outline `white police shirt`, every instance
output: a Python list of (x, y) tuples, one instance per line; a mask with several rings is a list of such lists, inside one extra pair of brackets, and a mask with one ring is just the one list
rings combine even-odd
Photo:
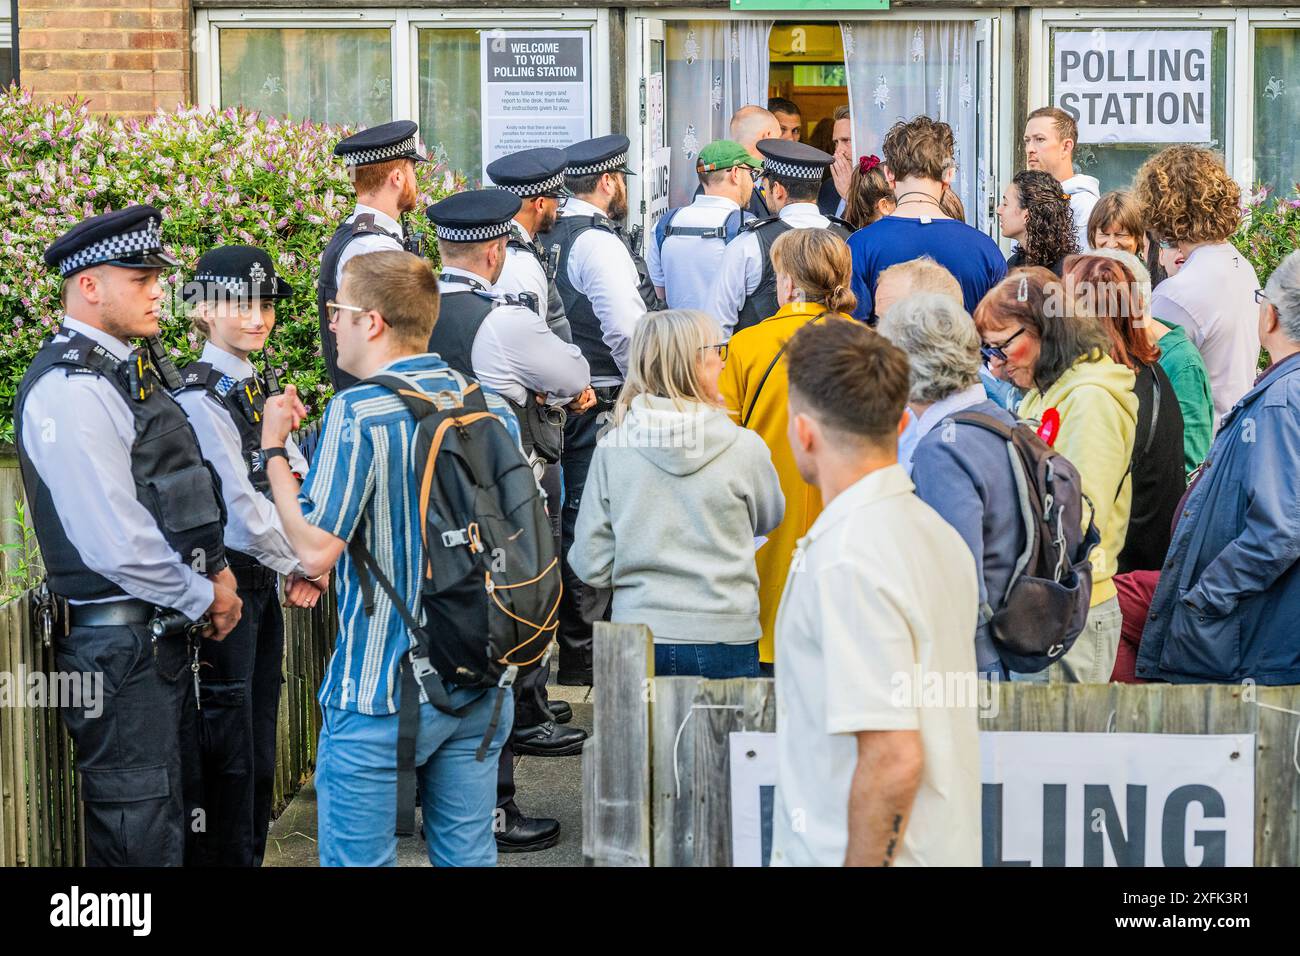
[[(119, 586), (127, 594), (84, 603), (101, 603), (134, 598), (179, 611), (193, 621), (205, 614), (213, 602), (213, 584), (187, 564), (167, 542), (155, 519), (138, 500), (131, 470), (131, 450), (135, 441), (134, 418), (125, 398), (117, 386), (98, 374), (66, 374), (58, 367), (41, 376), (32, 387), (23, 406), (22, 435), (24, 450), (36, 471), (47, 486), (68, 538), (87, 567)], [(86, 323), (65, 316), (63, 326), (95, 341), (121, 362), (132, 353), (132, 346)], [(68, 341), (68, 336), (60, 335), (55, 342)]]
[[(638, 289), (639, 275), (631, 255), (620, 236), (603, 229), (593, 228), (584, 231), (572, 244), (565, 266), (569, 280), (576, 290), (588, 298), (601, 326), (603, 342), (609, 347), (619, 372), (626, 375), (632, 333), (637, 322), (647, 311)], [(569, 197), (560, 212), (561, 217), (605, 215), (599, 208), (581, 199)], [(598, 376), (590, 383), (596, 386), (621, 385), (622, 377)]]
[[(652, 283), (665, 291), (665, 302), (669, 308), (709, 310), (713, 305), (714, 288), (726, 246), (722, 239), (672, 235), (665, 237), (661, 247), (654, 234), (647, 235), (647, 266)], [(719, 228), (741, 207), (726, 197), (701, 194), (689, 205), (680, 209), (672, 219), (672, 228)]]
[[(508, 244), (503, 270), (495, 286), (497, 291), (517, 295), (526, 293), (536, 297), (538, 316), (545, 321), (548, 316), (549, 294), (549, 282), (540, 262), (533, 253)], [(527, 242), (534, 242), (534, 237), (516, 220), (513, 225)]]
[(360, 215), (369, 214), (373, 216), (375, 226), (388, 232), (393, 235), (369, 234), (358, 236), (347, 244), (338, 259), (335, 283), (336, 290), (342, 286), (343, 269), (348, 260), (357, 255), (379, 251), (404, 251), (401, 239), (403, 229), (400, 223), (387, 214), (373, 207), (358, 203), (346, 222), (351, 223)]
[[(577, 345), (566, 343), (552, 332), (541, 317), (525, 306), (502, 303), (491, 311), (478, 330), (471, 351), (471, 361), (475, 375), (484, 385), (518, 405), (531, 401), (533, 393), (545, 395), (548, 404), (565, 405), (578, 396), (590, 382), (589, 366)], [(440, 279), (440, 293), (445, 294), (488, 284), (484, 277), (456, 267), (444, 266), (442, 272), (451, 279)], [(499, 292), (499, 288), (489, 286), (490, 291)]]
[[(204, 389), (187, 389), (176, 396), (194, 428), (204, 457), (215, 467), (221, 481), (221, 490), (228, 515), (223, 538), (227, 547), (250, 555), (263, 565), (285, 575), (304, 572), (288, 540), (274, 503), (254, 488), (249, 477), (238, 431), (226, 407)], [(208, 342), (204, 348), (201, 359), (223, 374), (238, 381), (253, 376), (254, 370), (251, 364)], [(294, 473), (305, 476), (308, 464), (290, 437), (284, 444)]]
[[(747, 297), (756, 290), (761, 280), (764, 264), (757, 235), (747, 231), (727, 246), (720, 265), (710, 311), (722, 325), (725, 337), (729, 338)], [(778, 217), (795, 228), (827, 228), (831, 221), (819, 212), (816, 203), (808, 202), (789, 203), (779, 211)]]

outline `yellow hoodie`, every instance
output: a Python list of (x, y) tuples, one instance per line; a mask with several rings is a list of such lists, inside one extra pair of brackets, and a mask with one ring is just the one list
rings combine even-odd
[(1054, 448), (1074, 464), (1081, 476), (1083, 490), (1095, 508), (1094, 519), (1102, 538), (1092, 555), (1093, 581), (1091, 604), (1094, 608), (1117, 594), (1111, 579), (1116, 572), (1118, 556), (1124, 545), (1130, 517), (1132, 490), (1129, 470), (1137, 428), (1138, 400), (1134, 391), (1135, 373), (1105, 356), (1098, 359), (1081, 358), (1044, 393), (1032, 388), (1019, 405), (1019, 417), (1041, 420), (1047, 409), (1056, 408), (1061, 420)]

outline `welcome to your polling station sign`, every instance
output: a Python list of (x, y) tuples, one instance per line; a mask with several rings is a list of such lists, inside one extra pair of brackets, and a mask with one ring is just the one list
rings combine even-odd
[(1100, 28), (1088, 31), (1059, 30), (1054, 33), (1053, 103), (1073, 116), (1079, 127), (1080, 143), (1203, 143), (1211, 140), (1211, 70), (1212, 30), (1109, 30)]

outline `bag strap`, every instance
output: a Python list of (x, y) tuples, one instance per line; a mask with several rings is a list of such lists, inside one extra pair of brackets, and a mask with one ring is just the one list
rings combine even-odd
[[(758, 399), (766, 382), (776, 365), (783, 355), (789, 343), (789, 338), (782, 345), (769, 364), (760, 380), (751, 402), (748, 410), (743, 417), (741, 423), (741, 427), (747, 427), (754, 413)], [(830, 312), (824, 311), (812, 320), (811, 324), (818, 322)]]

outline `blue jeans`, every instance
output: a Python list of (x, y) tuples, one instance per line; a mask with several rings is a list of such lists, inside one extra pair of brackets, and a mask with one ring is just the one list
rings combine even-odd
[[(427, 852), (433, 866), (494, 866), (497, 859), (494, 826), (498, 754), (513, 725), (513, 695), (508, 691), (490, 750), (482, 762), (474, 754), (489, 724), (497, 692), (457, 689), (449, 695), (456, 708), (482, 694), (464, 718), (454, 718), (422, 702), (416, 748), (416, 767)], [(318, 801), (318, 831), (321, 866), (394, 866), (397, 852), (396, 817), (398, 715), (367, 715), (325, 706), (315, 776)]]
[(658, 643), (654, 644), (656, 676), (699, 676), (711, 679), (720, 679), (759, 676), (759, 655), (757, 642), (747, 644), (695, 643)]

